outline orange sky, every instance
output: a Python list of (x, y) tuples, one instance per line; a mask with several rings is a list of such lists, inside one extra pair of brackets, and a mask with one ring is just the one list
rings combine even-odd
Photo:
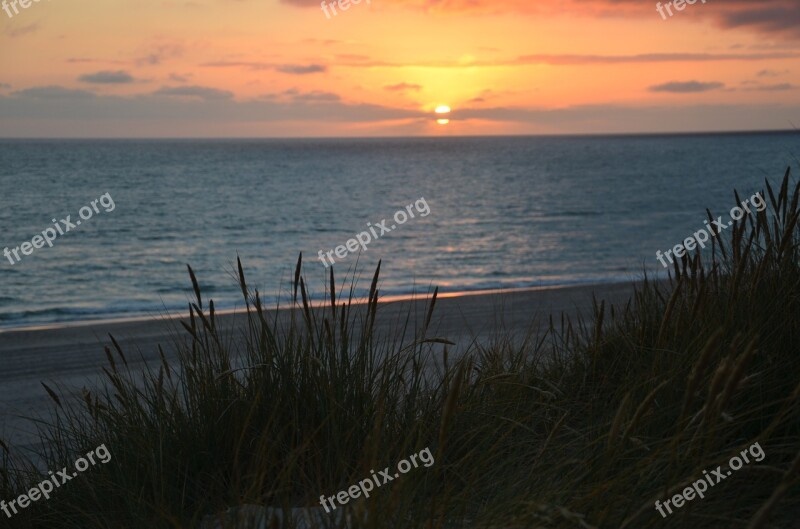
[[(7, 6), (13, 16), (0, 12), (0, 137), (323, 136), (537, 134), (785, 129), (800, 124), (800, 2), (787, 0), (699, 0), (664, 20), (650, 0), (443, 0), (364, 0), (328, 19), (317, 0), (190, 0), (186, 1), (80, 0), (25, 0), (29, 8)], [(453, 108), (448, 125), (438, 125), (432, 110), (443, 103)]]

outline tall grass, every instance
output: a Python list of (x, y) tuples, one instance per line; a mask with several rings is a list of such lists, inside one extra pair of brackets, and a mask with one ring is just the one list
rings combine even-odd
[[(788, 170), (776, 192), (766, 183), (769, 208), (734, 223), (728, 239), (713, 239), (711, 255), (684, 256), (667, 282), (644, 279), (627, 305), (610, 307), (598, 301), (591, 321), (550, 320), (549, 326), (521, 343), (508, 339), (472, 345), (466, 355), (453, 360), (446, 338), (429, 335), (437, 294), (431, 296), (421, 326), (411, 314), (388, 335), (378, 334), (379, 264), (364, 304), (355, 303), (352, 277), (343, 298), (331, 270), (324, 306), (312, 307), (299, 259), (293, 283), (294, 308), (281, 314), (265, 312), (259, 293), (248, 288), (241, 262), (237, 273), (247, 311), (241, 340), (226, 340), (211, 302), (205, 305), (197, 277), (188, 269), (196, 294), (177, 361), (151, 366), (142, 374), (129, 368), (122, 348), (107, 349), (106, 386), (85, 394), (82, 408), (56, 396), (58, 420), (43, 430), (43, 459), (49, 469), (70, 465), (76, 456), (104, 443), (114, 458), (66, 485), (49, 501), (40, 501), (5, 523), (22, 528), (195, 528), (204, 516), (246, 503), (279, 507), (317, 506), (321, 494), (329, 496), (429, 445), (436, 459), (433, 467), (417, 469), (347, 506), (352, 527), (599, 528), (788, 528), (797, 523), (800, 505), (800, 232), (798, 228), (800, 185), (792, 187)], [(662, 520), (654, 501), (666, 499), (756, 441), (767, 454)], [(4, 446), (0, 493), (9, 500), (42, 478)], [(443, 360), (447, 367), (440, 373), (428, 367)]]

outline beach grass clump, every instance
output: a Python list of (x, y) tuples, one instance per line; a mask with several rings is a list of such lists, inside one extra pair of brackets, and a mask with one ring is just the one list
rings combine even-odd
[[(259, 293), (249, 288), (240, 262), (237, 274), (247, 312), (239, 327), (226, 329), (189, 269), (195, 295), (175, 360), (163, 359), (142, 373), (128, 367), (126, 354), (115, 342), (109, 351), (104, 388), (85, 392), (81, 408), (58, 399), (57, 420), (42, 429), (45, 468), (60, 468), (102, 443), (114, 457), (9, 521), (11, 527), (102, 528), (199, 528), (204, 517), (244, 505), (319, 508), (319, 495), (330, 496), (428, 446), (436, 463), (414, 471), (341, 508), (348, 517), (330, 517), (339, 527), (390, 528), (788, 528), (797, 523), (800, 501), (800, 184), (792, 186), (788, 170), (776, 191), (766, 182), (767, 209), (733, 223), (729, 238), (713, 238), (711, 251), (683, 257), (666, 281), (643, 278), (629, 304), (611, 307), (598, 300), (590, 320), (553, 319), (522, 338), (501, 336), (491, 343), (474, 343), (456, 353), (448, 337), (431, 334), (436, 291), (421, 315), (409, 313), (388, 336), (377, 333), (380, 264), (374, 274), (367, 300), (356, 304), (354, 277), (343, 300), (331, 270), (323, 304), (313, 305), (298, 260), (290, 310), (266, 312)], [(664, 518), (654, 505), (671, 497), (756, 442), (764, 451), (763, 461), (754, 460)], [(40, 478), (35, 470), (11, 459), (3, 446), (2, 492), (9, 499)]]

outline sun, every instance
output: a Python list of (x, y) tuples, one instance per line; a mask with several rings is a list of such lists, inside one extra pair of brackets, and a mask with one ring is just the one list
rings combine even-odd
[[(449, 114), (451, 111), (450, 107), (446, 105), (440, 105), (435, 108), (435, 113), (442, 115)], [(441, 118), (437, 119), (437, 123), (441, 125), (446, 125), (451, 121), (443, 116)]]

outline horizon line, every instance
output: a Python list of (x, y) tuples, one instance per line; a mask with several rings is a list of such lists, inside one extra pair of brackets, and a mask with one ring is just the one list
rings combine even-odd
[(533, 134), (517, 134), (431, 135), (339, 136), (120, 136), (116, 137), (78, 136), (68, 136), (64, 137), (56, 136), (47, 137), (43, 136), (0, 136), (0, 141), (28, 141), (32, 140), (47, 141), (57, 140), (62, 141), (139, 141), (146, 140), (150, 141), (173, 140), (196, 141), (200, 140), (221, 141), (252, 140), (353, 140), (360, 139), (369, 140), (392, 139), (454, 139), (477, 138), (575, 138), (598, 137), (648, 137), (681, 136), (735, 135), (800, 133), (800, 128), (788, 129), (760, 129), (689, 131), (677, 132), (673, 131), (655, 132), (565, 133)]

